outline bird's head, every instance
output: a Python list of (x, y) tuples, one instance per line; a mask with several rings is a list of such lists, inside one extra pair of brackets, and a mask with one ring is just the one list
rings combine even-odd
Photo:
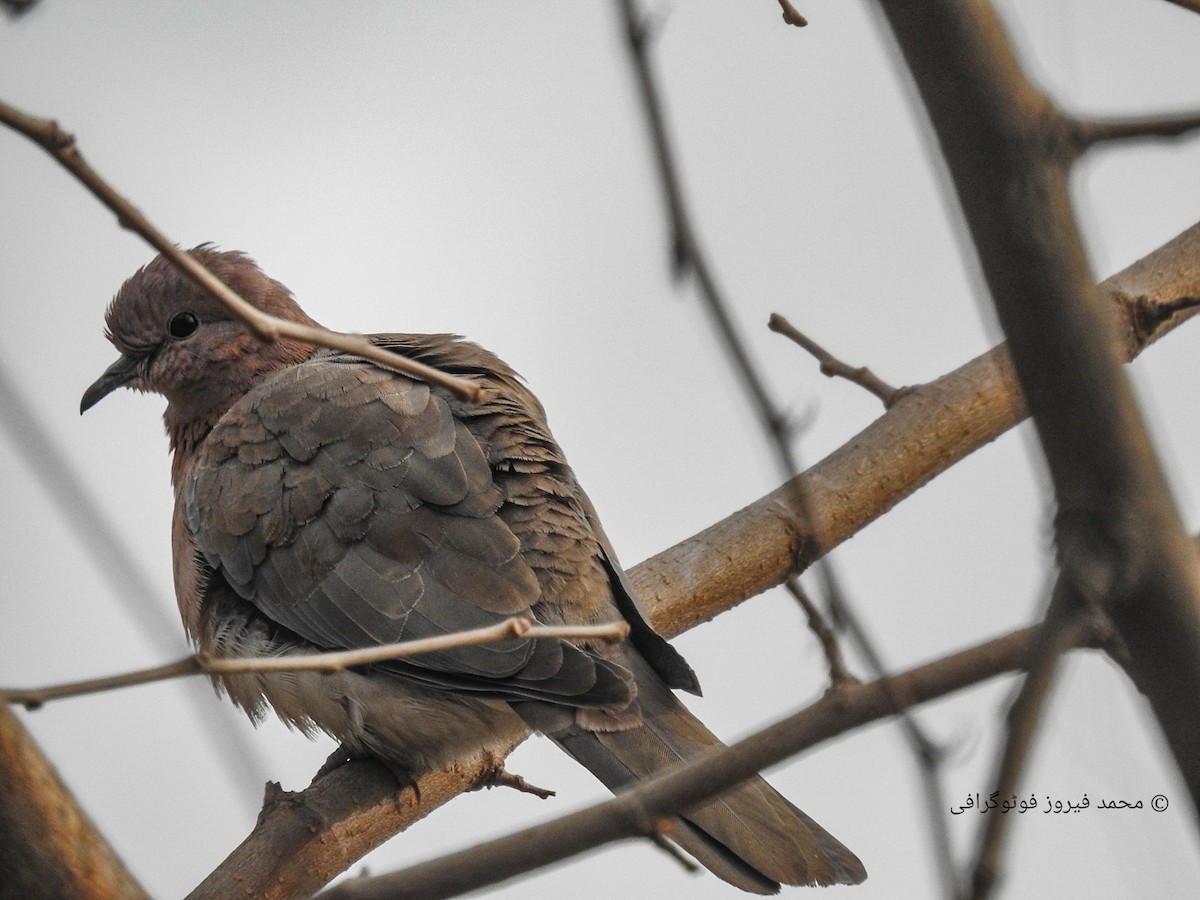
[[(313, 351), (309, 345), (290, 340), (262, 341), (222, 305), (160, 255), (126, 280), (106, 311), (106, 336), (121, 355), (85, 392), (81, 401), (82, 413), (119, 387), (162, 394), (169, 402), (164, 416), (173, 449), (191, 449), (230, 406), (268, 374), (301, 361)], [(280, 318), (313, 325), (317, 324), (302, 311), (285, 285), (268, 277), (249, 257), (237, 251), (219, 251), (207, 244), (188, 251), (223, 282), (258, 309)]]

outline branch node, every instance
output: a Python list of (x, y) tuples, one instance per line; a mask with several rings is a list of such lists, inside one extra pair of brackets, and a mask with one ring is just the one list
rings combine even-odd
[(798, 330), (784, 316), (773, 312), (768, 321), (768, 327), (773, 331), (787, 337), (815, 358), (819, 364), (819, 371), (827, 377), (840, 377), (863, 388), (881, 400), (886, 409), (890, 409), (899, 399), (911, 391), (911, 388), (894, 388), (876, 376), (866, 367), (853, 367), (838, 359), (810, 338)]
[(507, 622), (507, 629), (510, 635), (515, 638), (523, 637), (529, 630), (533, 624), (530, 619), (522, 617), (512, 617)]
[(782, 17), (785, 23), (797, 27), (804, 27), (808, 25), (808, 21), (797, 11), (789, 0), (778, 0), (782, 11)]

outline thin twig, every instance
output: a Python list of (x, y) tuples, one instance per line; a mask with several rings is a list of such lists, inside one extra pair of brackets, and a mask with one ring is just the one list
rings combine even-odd
[(859, 617), (851, 616), (843, 623), (855, 645), (863, 655), (869, 669), (886, 689), (892, 692), (891, 701), (898, 712), (897, 725), (903, 733), (913, 757), (922, 789), (926, 818), (930, 825), (932, 836), (931, 844), (944, 896), (948, 898), (958, 898), (960, 891), (960, 880), (953, 856), (953, 844), (945, 811), (948, 807), (944, 785), (940, 775), (942, 763), (946, 755), (945, 749), (926, 734), (924, 729), (909, 708), (912, 704), (911, 699), (902, 694), (903, 682), (884, 678), (888, 669), (876, 648), (876, 642), (865, 630), (865, 626)]
[[(1030, 649), (1026, 676), (1008, 714), (1007, 736), (997, 765), (997, 774), (994, 783), (1001, 797), (1015, 795), (1020, 777), (1031, 750), (1045, 704), (1051, 690), (1061, 655), (1075, 644), (1082, 635), (1095, 632), (1091, 625), (1065, 597), (1064, 583), (1061, 579), (1050, 602), (1046, 619)], [(1001, 852), (1007, 831), (1008, 816), (990, 816), (984, 821), (971, 879), (971, 897), (975, 900), (985, 900), (995, 887)]]
[(471, 381), (454, 376), (377, 346), (364, 336), (337, 332), (277, 318), (257, 309), (222, 282), (198, 261), (153, 226), (146, 217), (90, 167), (79, 152), (73, 135), (61, 129), (54, 120), (34, 117), (0, 101), (0, 122), (28, 138), (46, 151), (116, 215), (120, 226), (138, 234), (199, 286), (223, 304), (263, 340), (291, 339), (352, 354), (380, 365), (445, 388), (464, 400), (478, 401), (482, 389)]
[(32, 689), (1, 689), (0, 699), (34, 709), (51, 700), (202, 673), (213, 675), (255, 672), (274, 672), (307, 670), (336, 671), (355, 666), (521, 637), (532, 639), (566, 639), (620, 641), (628, 636), (629, 626), (624, 622), (590, 626), (548, 626), (533, 624), (526, 618), (514, 617), (493, 626), (428, 638), (344, 651), (274, 657), (213, 657), (198, 653), (173, 663), (102, 678)]
[(858, 679), (850, 673), (846, 667), (835, 635), (801, 584), (798, 578), (792, 577), (785, 582), (785, 586), (799, 604), (806, 615), (809, 627), (822, 645), (829, 668), (831, 685), (835, 689), (846, 683), (857, 683)]
[(789, 0), (779, 0), (779, 4), (781, 8), (783, 20), (788, 24), (798, 27), (805, 27), (808, 23), (806, 19), (797, 11)]
[(1103, 142), (1135, 140), (1169, 139), (1187, 137), (1200, 128), (1200, 112), (1176, 116), (1154, 116), (1105, 121), (1093, 120), (1066, 120), (1066, 126), (1079, 152)]
[(660, 818), (653, 823), (649, 835), (651, 842), (682, 868), (687, 874), (694, 874), (701, 871), (701, 867), (686, 856), (679, 846), (670, 840), (673, 827), (671, 820), (666, 818)]
[(672, 253), (675, 273), (678, 277), (689, 271), (695, 276), (703, 305), (758, 417), (768, 432), (781, 472), (790, 479), (801, 469), (791, 444), (791, 434), (787, 418), (773, 402), (730, 313), (726, 301), (697, 238), (686, 209), (674, 151), (667, 132), (661, 97), (647, 53), (648, 36), (638, 17), (633, 0), (619, 0), (629, 50), (647, 121), (672, 234)]
[(783, 316), (773, 312), (768, 323), (769, 329), (789, 338), (811, 355), (819, 362), (821, 374), (831, 378), (840, 377), (858, 385), (880, 399), (886, 408), (890, 408), (903, 393), (905, 388), (895, 388), (880, 379), (868, 367), (852, 367), (834, 356), (806, 335), (801, 332)]

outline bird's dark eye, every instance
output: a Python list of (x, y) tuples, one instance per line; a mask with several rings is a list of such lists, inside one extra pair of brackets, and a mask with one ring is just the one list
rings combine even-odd
[(184, 339), (193, 335), (200, 325), (198, 317), (190, 311), (183, 311), (172, 316), (168, 323), (167, 330), (169, 336), (174, 339)]

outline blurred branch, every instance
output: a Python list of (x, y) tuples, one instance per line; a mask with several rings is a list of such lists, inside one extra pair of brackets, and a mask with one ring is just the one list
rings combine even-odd
[[(796, 493), (789, 483), (697, 535), (632, 568), (628, 574), (655, 630), (670, 638), (783, 581), (893, 507), (938, 474), (1022, 420), (1025, 409), (1003, 345), (942, 378), (912, 390), (877, 421), (801, 476), (812, 516), (803, 520), (794, 508)], [(378, 764), (354, 761), (316, 779), (312, 787), (280, 807), (265, 809), (255, 830), (197, 890), (193, 898), (221, 898), (257, 888), (267, 897), (285, 898), (316, 889), (366, 853), (457, 794), (477, 784), (495, 765), (494, 759), (471, 758), (416, 779), (418, 792), (396, 794), (396, 781)], [(1163, 317), (1154, 311), (1200, 293), (1200, 223), (1104, 283), (1103, 290), (1122, 329), (1129, 357), (1194, 314), (1194, 310)], [(310, 793), (322, 797), (318, 819), (303, 811)], [(278, 846), (262, 835), (277, 835)]]
[(465, 400), (477, 400), (480, 390), (474, 382), (454, 376), (374, 345), (365, 336), (346, 334), (277, 318), (258, 310), (223, 283), (197, 260), (170, 240), (147, 220), (144, 215), (102, 178), (83, 158), (77, 148), (74, 136), (62, 130), (54, 120), (34, 117), (0, 101), (0, 123), (25, 136), (46, 151), (116, 215), (120, 226), (138, 234), (200, 287), (220, 302), (264, 341), (287, 338), (352, 354), (382, 366), (443, 387)]
[(798, 578), (791, 577), (783, 584), (800, 606), (807, 618), (809, 627), (821, 644), (828, 664), (831, 687), (835, 689), (846, 683), (858, 681), (845, 666), (839, 645), (834, 634), (812, 600), (808, 595)]
[[(806, 519), (807, 500), (801, 483), (795, 479), (801, 464), (793, 448), (793, 432), (787, 418), (771, 399), (762, 376), (741, 336), (687, 211), (672, 142), (668, 134), (662, 98), (649, 57), (647, 33), (639, 21), (634, 0), (619, 0), (628, 48), (653, 147), (672, 234), (673, 259), (676, 278), (690, 271), (695, 277), (701, 299), (729, 359), (768, 438), (782, 475), (792, 481), (796, 507)], [(819, 559), (816, 570), (830, 614), (837, 624), (853, 623), (849, 630), (867, 658), (877, 663), (882, 657), (876, 647), (864, 644), (866, 635), (829, 559)], [(905, 732), (923, 775), (922, 782), (933, 791), (927, 794), (928, 808), (940, 815), (945, 806), (938, 770), (940, 753), (930, 752), (935, 745), (916, 721), (905, 714)], [(812, 603), (793, 578), (793, 595), (800, 601), (811, 631), (816, 635), (824, 653), (834, 683), (848, 676), (835, 635), (816, 604)], [(946, 830), (934, 828), (935, 852), (950, 897), (954, 870), (952, 848)], [(781, 0), (785, 22), (800, 25), (807, 24), (785, 0)], [(881, 665), (872, 671), (878, 677), (886, 673)]]
[(1064, 119), (1064, 125), (1075, 146), (1075, 152), (1080, 152), (1099, 143), (1114, 141), (1168, 139), (1192, 136), (1200, 127), (1200, 113), (1175, 117), (1159, 116), (1104, 121)]
[[(23, 396), (19, 386), (0, 360), (0, 421), (13, 444), (80, 543), (149, 641), (155, 645), (182, 643), (179, 625), (159, 602), (149, 578), (126, 544), (119, 538), (92, 491), (65, 458), (32, 404)], [(202, 701), (190, 704), (203, 725), (201, 729), (225, 764), (225, 770), (252, 798), (265, 780), (261, 756), (242, 732), (227, 727), (234, 711), (211, 701), (211, 691), (206, 691)]]
[[(672, 258), (674, 275), (678, 279), (689, 273), (695, 277), (701, 299), (736, 374), (760, 419), (768, 423), (773, 435), (785, 432), (784, 419), (777, 410), (739, 332), (704, 251), (701, 247), (686, 209), (674, 151), (668, 135), (660, 94), (648, 57), (648, 33), (640, 21), (633, 0), (619, 0), (627, 43), (646, 117), (672, 234)], [(792, 474), (798, 469), (787, 439), (777, 441), (775, 449), (784, 470)]]
[(146, 894), (84, 812), (12, 711), (0, 704), (0, 895), (12, 898), (103, 898), (107, 900), (145, 900)]
[[(799, 472), (799, 462), (792, 448), (792, 430), (786, 417), (775, 405), (730, 312), (727, 301), (718, 286), (706, 253), (701, 248), (685, 204), (674, 148), (668, 135), (662, 100), (648, 54), (649, 35), (639, 18), (634, 0), (618, 0), (625, 36), (650, 135), (672, 234), (672, 258), (677, 279), (689, 271), (695, 276), (701, 300), (736, 375), (741, 383), (764, 430), (783, 476), (790, 479)], [(842, 671), (843, 664), (834, 633), (815, 604), (809, 603), (804, 609), (808, 621), (826, 653), (831, 674)], [(822, 571), (830, 602), (844, 616), (849, 615), (831, 570)]]
[[(1071, 595), (1071, 585), (1060, 579), (1052, 596), (1044, 624), (1033, 643), (1028, 658), (1026, 676), (1008, 714), (1007, 731), (993, 783), (1002, 798), (1016, 794), (1020, 777), (1031, 753), (1041, 714), (1051, 690), (1061, 656), (1085, 633), (1095, 634), (1107, 625), (1107, 619), (1099, 616), (1089, 617), (1079, 598)], [(1008, 825), (1006, 816), (993, 816), (983, 823), (971, 884), (974, 896), (985, 896), (996, 882), (1001, 850)]]
[(39, 0), (0, 0), (0, 6), (3, 6), (5, 12), (15, 19), (32, 10), (37, 4)]
[(1194, 12), (1200, 13), (1200, 0), (1166, 0), (1184, 9)]
[(492, 626), (433, 637), (351, 650), (269, 657), (213, 657), (202, 654), (195, 654), (173, 663), (103, 678), (32, 689), (0, 689), (0, 699), (34, 709), (51, 700), (196, 674), (223, 674), (312, 670), (336, 671), (355, 666), (416, 656), (460, 647), (481, 645), (515, 638), (620, 641), (628, 637), (629, 627), (625, 622), (598, 625), (544, 626), (520, 617), (512, 617)]
[[(332, 900), (381, 900), (400, 897), (427, 900), (450, 897), (488, 886), (614, 841), (645, 836), (649, 824), (677, 813), (817, 744), (920, 703), (943, 696), (1022, 666), (1039, 629), (1026, 628), (896, 675), (865, 684), (844, 685), (807, 708), (689, 764), (656, 777), (595, 806), (453, 854), (386, 875), (345, 881), (321, 895)], [(1081, 634), (1081, 646), (1090, 642), (1090, 635)]]
[[(1200, 813), (1200, 729), (1195, 728), (1195, 702), (1200, 693), (1200, 567), (1181, 524), (1138, 407), (1123, 371), (1112, 320), (1097, 306), (1083, 246), (1071, 209), (1067, 171), (1075, 156), (1064, 139), (1072, 124), (1026, 79), (993, 8), (982, 0), (966, 3), (931, 0), (903, 3), (881, 3), (933, 124), (1013, 358), (1049, 468), (1059, 510), (1055, 525), (1061, 570), (1055, 596), (1102, 606), (1112, 617), (1127, 650), (1126, 669), (1154, 709), (1196, 807)], [(1050, 636), (1038, 679), (1025, 694), (1007, 739), (1001, 773), (1010, 782), (1015, 779), (1052, 672), (1056, 638)], [(988, 897), (994, 885), (1000, 831), (981, 848), (973, 896)], [(1049, 624), (1064, 622), (1052, 602)]]

